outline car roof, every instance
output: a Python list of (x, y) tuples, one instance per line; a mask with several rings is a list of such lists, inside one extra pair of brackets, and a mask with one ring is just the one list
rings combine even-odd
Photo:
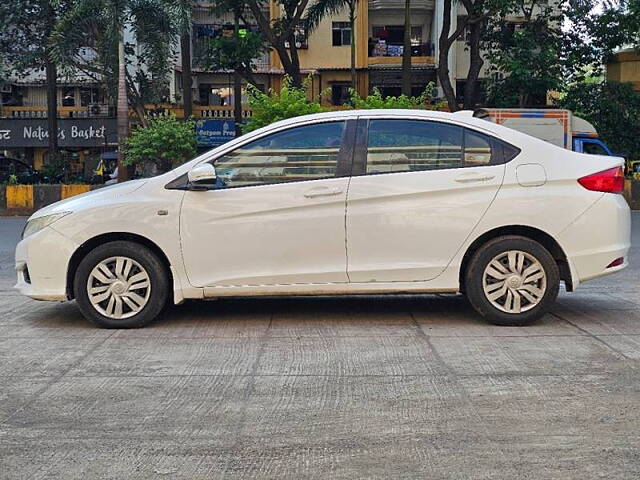
[(455, 123), (459, 125), (464, 125), (503, 137), (511, 138), (513, 133), (518, 133), (503, 126), (474, 117), (472, 111), (460, 111), (453, 113), (440, 111), (419, 109), (356, 109), (352, 110), (338, 110), (294, 117), (275, 122), (254, 132), (264, 133), (284, 127), (300, 125), (326, 120), (335, 120), (359, 117), (370, 118), (380, 117), (417, 118)]

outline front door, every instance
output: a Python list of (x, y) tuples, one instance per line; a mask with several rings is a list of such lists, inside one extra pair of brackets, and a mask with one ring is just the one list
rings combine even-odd
[(502, 142), (479, 132), (451, 124), (421, 120), (395, 119), (359, 120), (354, 175), (350, 183), (347, 204), (347, 230), (348, 272), (351, 283), (428, 281), (441, 274), (490, 205), (498, 190), (504, 175), (504, 150)]
[(346, 282), (345, 210), (348, 181), (346, 162), (350, 162), (347, 153), (347, 121), (334, 121), (295, 127), (273, 133), (242, 145), (213, 161), (218, 178), (218, 186), (206, 191), (186, 191), (182, 206), (180, 225), (183, 258), (190, 283), (198, 287), (283, 285)]

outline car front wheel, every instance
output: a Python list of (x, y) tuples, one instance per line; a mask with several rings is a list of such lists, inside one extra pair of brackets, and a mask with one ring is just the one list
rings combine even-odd
[(515, 326), (530, 324), (548, 312), (557, 297), (559, 286), (559, 270), (556, 262), (550, 253), (537, 242), (525, 237), (509, 235), (496, 238), (483, 245), (474, 255), (466, 271), (465, 280), (466, 293), (470, 302), (476, 311), (491, 322), (498, 325)]
[(134, 328), (141, 327), (149, 323), (159, 314), (166, 302), (169, 291), (168, 273), (166, 267), (152, 251), (139, 244), (126, 241), (115, 241), (98, 246), (83, 258), (77, 269), (74, 281), (74, 293), (78, 306), (85, 317), (104, 328)]

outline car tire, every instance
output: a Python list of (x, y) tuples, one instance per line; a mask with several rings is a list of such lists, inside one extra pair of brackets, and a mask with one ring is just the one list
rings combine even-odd
[(146, 247), (137, 243), (125, 241), (113, 241), (99, 246), (88, 253), (81, 261), (76, 271), (73, 284), (73, 292), (80, 310), (85, 317), (102, 328), (138, 328), (147, 325), (161, 312), (168, 299), (170, 286), (168, 269), (155, 253)]
[(470, 303), (477, 312), (493, 324), (504, 326), (520, 326), (529, 325), (547, 313), (557, 297), (560, 282), (558, 265), (549, 251), (536, 241), (520, 236), (510, 235), (495, 238), (482, 245), (474, 254), (465, 273), (465, 290)]

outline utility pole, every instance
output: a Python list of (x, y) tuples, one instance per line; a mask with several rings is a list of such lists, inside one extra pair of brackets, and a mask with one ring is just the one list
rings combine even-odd
[(128, 169), (124, 164), (125, 153), (124, 152), (124, 143), (128, 137), (129, 131), (128, 104), (126, 84), (126, 73), (124, 35), (124, 29), (120, 28), (119, 34), (118, 51), (119, 72), (118, 79), (117, 114), (118, 150), (118, 159), (117, 163), (118, 171), (118, 182), (123, 182), (129, 179), (129, 173)]

